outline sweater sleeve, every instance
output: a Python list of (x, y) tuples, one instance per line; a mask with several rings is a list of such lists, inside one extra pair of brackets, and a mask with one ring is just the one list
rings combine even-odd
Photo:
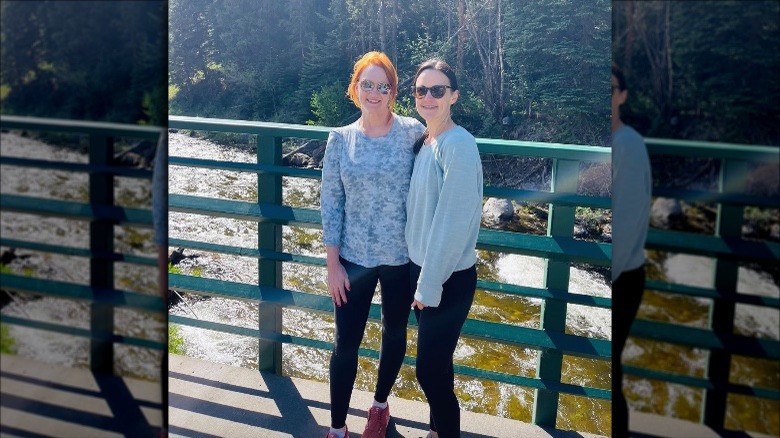
[(442, 171), (443, 179), (427, 243), (424, 259), (414, 298), (427, 306), (437, 307), (440, 303), (443, 285), (455, 270), (458, 263), (466, 252), (474, 250), (475, 233), (478, 232), (481, 215), (482, 197), (481, 163), (476, 145), (463, 138), (459, 138), (455, 141), (441, 145), (436, 154), (436, 160)]
[(341, 180), (339, 158), (344, 139), (334, 130), (329, 135), (323, 161), (320, 201), (323, 230), (323, 241), (326, 246), (341, 246), (341, 239), (345, 207), (345, 193), (343, 184)]
[[(612, 159), (612, 275), (614, 281), (623, 272), (635, 268), (637, 263), (641, 263), (645, 237), (647, 232), (651, 188), (650, 171), (644, 144), (640, 137), (633, 138), (624, 136), (613, 140)], [(632, 140), (635, 144), (626, 144)]]
[(163, 132), (159, 138), (154, 160), (152, 184), (152, 208), (154, 231), (154, 241), (158, 246), (167, 250), (168, 240), (168, 136), (167, 132)]

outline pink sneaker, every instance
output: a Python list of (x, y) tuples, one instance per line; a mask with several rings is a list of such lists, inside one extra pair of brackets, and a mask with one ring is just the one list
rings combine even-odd
[[(334, 433), (329, 430), (328, 433), (325, 438), (338, 438), (338, 436)], [(345, 426), (345, 432), (344, 437), (347, 438), (349, 437), (349, 434), (348, 427)]]
[(374, 406), (371, 407), (368, 412), (368, 421), (366, 426), (362, 435), (363, 438), (384, 438), (386, 434), (390, 414), (389, 405), (384, 409)]

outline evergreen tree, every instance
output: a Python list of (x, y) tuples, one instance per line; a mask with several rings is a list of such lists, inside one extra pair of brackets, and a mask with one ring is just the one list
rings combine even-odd
[(160, 2), (19, 1), (3, 2), (2, 11), (2, 112), (9, 114), (130, 123), (165, 123), (166, 103), (164, 98), (166, 49), (164, 41), (165, 29), (164, 22), (165, 4)]

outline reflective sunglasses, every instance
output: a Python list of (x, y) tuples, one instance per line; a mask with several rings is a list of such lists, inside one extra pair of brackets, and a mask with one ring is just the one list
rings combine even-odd
[(389, 93), (392, 87), (390, 84), (382, 82), (375, 84), (372, 80), (365, 79), (360, 82), (360, 86), (362, 90), (368, 92), (372, 90), (376, 87), (378, 92), (385, 95)]
[(443, 97), (445, 93), (447, 88), (452, 88), (451, 86), (445, 85), (436, 85), (431, 87), (420, 86), (416, 87), (412, 87), (412, 91), (414, 95), (417, 99), (423, 99), (429, 91), (434, 98), (438, 99)]

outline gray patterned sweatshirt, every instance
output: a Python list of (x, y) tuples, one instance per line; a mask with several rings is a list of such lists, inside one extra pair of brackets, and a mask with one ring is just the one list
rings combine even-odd
[(414, 159), (412, 148), (414, 141), (424, 132), (424, 126), (416, 119), (393, 114), (394, 123), (387, 135), (375, 138), (366, 137), (359, 128), (358, 122), (332, 130), (327, 142), (323, 163), (320, 205), (323, 225), (323, 241), (326, 246), (337, 246), (341, 257), (364, 267), (375, 267), (381, 265), (397, 266), (409, 261), (405, 238), (406, 202)]

